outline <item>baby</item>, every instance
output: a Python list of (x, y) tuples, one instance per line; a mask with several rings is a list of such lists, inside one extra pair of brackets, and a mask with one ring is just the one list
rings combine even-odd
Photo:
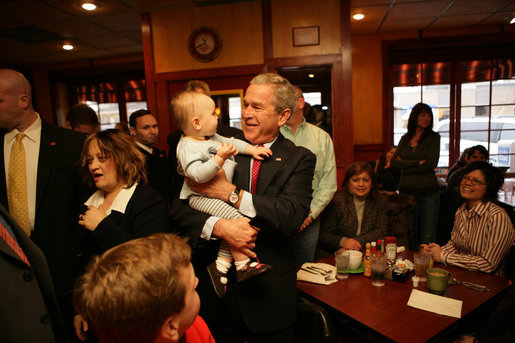
[[(233, 156), (240, 152), (253, 156), (254, 159), (263, 160), (263, 156), (270, 156), (273, 152), (265, 147), (257, 147), (237, 139), (224, 137), (216, 134), (218, 122), (218, 117), (215, 111), (215, 103), (211, 98), (201, 93), (189, 91), (184, 91), (175, 95), (171, 103), (171, 110), (174, 119), (183, 134), (177, 147), (176, 153), (179, 167), (185, 176), (198, 183), (205, 183), (215, 176), (218, 171), (223, 168), (227, 179), (231, 182), (236, 164)], [(252, 262), (248, 256), (237, 250), (231, 248), (226, 242), (222, 241), (216, 261), (207, 268), (217, 296), (221, 297), (225, 295), (227, 280), (227, 273), (234, 258), (238, 283), (271, 270), (271, 266), (257, 262)], [(189, 200), (189, 205), (194, 209), (215, 216), (227, 219), (234, 219), (244, 217), (237, 209), (222, 200), (209, 198), (192, 191), (188, 184), (184, 181), (179, 198)]]

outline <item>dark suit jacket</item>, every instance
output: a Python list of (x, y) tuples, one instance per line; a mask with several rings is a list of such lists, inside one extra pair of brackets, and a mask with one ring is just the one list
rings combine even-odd
[[(316, 158), (309, 150), (296, 146), (280, 134), (271, 147), (274, 155), (262, 162), (256, 195), (252, 195), (254, 206), (258, 214), (250, 223), (260, 229), (254, 250), (261, 262), (272, 265), (271, 271), (239, 284), (233, 277), (229, 281), (226, 297), (235, 297), (246, 325), (254, 333), (266, 333), (284, 329), (293, 325), (296, 320), (296, 267), (293, 243), (293, 237), (308, 214), (311, 200), (313, 175)], [(177, 200), (177, 210), (173, 213), (174, 219), (182, 228), (185, 235), (189, 236), (195, 253), (194, 262), (212, 262), (217, 256), (209, 247), (214, 241), (207, 242), (199, 237), (208, 215), (194, 211), (184, 202)], [(233, 183), (242, 189), (249, 190), (250, 166), (250, 156), (236, 155), (237, 163)], [(210, 305), (209, 298), (206, 302), (202, 299), (204, 310)], [(203, 279), (199, 283), (210, 285), (209, 279)]]
[(171, 191), (171, 184), (169, 166), (169, 162), (165, 152), (153, 147), (154, 155), (139, 147), (139, 149), (144, 155), (146, 159), (147, 185), (151, 187), (160, 194), (167, 205), (168, 206), (170, 200), (169, 196)]
[(0, 341), (14, 343), (39, 342), (43, 343), (54, 342), (68, 342), (58, 305), (46, 259), (41, 251), (26, 235), (0, 204), (0, 214), (9, 225), (14, 233), (19, 245), (30, 262), (30, 267), (24, 263), (5, 241), (0, 237), (0, 268), (2, 281), (0, 283)]
[[(355, 206), (353, 198), (346, 189), (336, 193), (333, 199), (324, 212), (321, 218), (321, 223), (319, 239), (319, 249), (324, 250), (326, 255), (332, 253), (340, 248), (340, 240), (344, 237), (348, 237), (356, 239), (359, 243), (363, 245), (367, 242), (383, 239), (386, 235), (387, 229), (387, 212), (383, 196), (378, 194), (375, 196), (368, 196), (365, 202), (360, 235), (356, 237), (356, 232), (358, 228), (358, 220)], [(316, 256), (324, 254), (319, 252)]]
[[(55, 126), (42, 121), (42, 127), (37, 176), (35, 227), (31, 237), (33, 241), (44, 253), (49, 265), (57, 295), (61, 297), (72, 290), (77, 270), (76, 253), (78, 234), (78, 218), (81, 196), (86, 190), (79, 172), (78, 163), (85, 138), (83, 134)], [(0, 136), (0, 202), (4, 207), (8, 208), (3, 148), (5, 131), (1, 131)]]
[[(113, 210), (111, 214), (102, 220), (93, 232), (81, 227), (83, 236), (81, 253), (83, 265), (87, 264), (92, 256), (99, 254), (115, 246), (133, 239), (150, 235), (161, 232), (169, 232), (169, 221), (168, 208), (163, 200), (155, 190), (147, 186), (142, 186), (138, 185), (128, 203), (124, 214)], [(82, 210), (86, 210), (85, 205)]]

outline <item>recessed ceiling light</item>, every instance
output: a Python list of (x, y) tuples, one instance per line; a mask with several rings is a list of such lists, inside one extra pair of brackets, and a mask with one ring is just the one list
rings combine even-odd
[(308, 75), (309, 78), (314, 78), (315, 76), (315, 75), (311, 73), (309, 74)]
[(67, 44), (63, 44), (62, 47), (65, 50), (70, 51), (68, 50), (73, 50), (74, 48), (74, 46), (70, 44), (66, 43)]
[(357, 21), (364, 19), (365, 15), (361, 13), (357, 13), (353, 15), (353, 19), (355, 20), (359, 20)]
[(97, 7), (97, 5), (91, 2), (85, 2), (81, 4), (81, 6), (84, 10), (91, 11), (95, 10)]
[(510, 22), (510, 24), (515, 24), (515, 17), (513, 17)]
[(327, 110), (328, 108), (328, 106), (322, 106), (322, 110)]

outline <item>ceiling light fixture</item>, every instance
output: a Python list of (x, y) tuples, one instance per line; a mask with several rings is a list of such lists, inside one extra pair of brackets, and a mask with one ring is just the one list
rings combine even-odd
[(81, 4), (81, 7), (85, 10), (90, 11), (94, 11), (97, 7), (97, 5), (91, 2), (85, 2)]
[(309, 78), (313, 78), (316, 76), (312, 73), (311, 73), (309, 74), (308, 75)]
[(510, 24), (515, 24), (515, 17), (513, 17), (510, 22)]
[(69, 51), (74, 49), (74, 46), (68, 43), (66, 43), (62, 45), (62, 48), (65, 50)]
[(357, 13), (353, 15), (353, 19), (359, 21), (363, 19), (364, 19), (365, 15), (361, 13)]

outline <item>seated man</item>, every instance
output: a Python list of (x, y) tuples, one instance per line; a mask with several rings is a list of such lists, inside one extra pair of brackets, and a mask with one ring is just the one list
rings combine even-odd
[[(191, 249), (184, 240), (172, 234), (156, 234), (143, 238), (136, 239), (114, 247), (92, 261), (88, 267), (86, 273), (79, 278), (74, 289), (74, 301), (77, 312), (81, 314), (85, 321), (84, 330), (90, 327), (100, 342), (214, 342), (207, 326), (198, 315), (200, 300), (195, 288), (198, 282), (190, 262)], [(83, 330), (79, 336), (83, 341), (86, 337)]]

